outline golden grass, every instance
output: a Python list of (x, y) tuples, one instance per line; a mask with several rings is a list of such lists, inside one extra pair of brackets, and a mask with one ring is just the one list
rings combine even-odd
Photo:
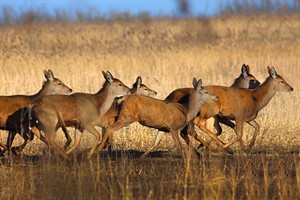
[[(300, 63), (300, 15), (263, 15), (247, 16), (216, 17), (208, 19), (156, 19), (86, 23), (65, 23), (9, 26), (0, 28), (0, 69), (0, 94), (4, 95), (23, 94), (33, 94), (40, 89), (43, 79), (43, 69), (52, 69), (55, 75), (77, 92), (89, 92), (93, 93), (99, 90), (103, 81), (101, 70), (108, 70), (127, 85), (131, 85), (138, 75), (142, 76), (144, 83), (158, 92), (158, 98), (163, 98), (176, 88), (185, 87), (191, 87), (193, 77), (202, 78), (205, 85), (215, 84), (229, 86), (239, 74), (243, 63), (249, 64), (252, 73), (262, 82), (268, 75), (266, 66), (274, 66), (279, 74), (295, 89), (293, 93), (277, 93), (268, 106), (260, 112), (257, 120), (261, 126), (261, 132), (257, 139), (256, 148), (281, 149), (286, 150), (299, 149), (300, 113), (299, 89)], [(135, 124), (115, 135), (115, 149), (127, 149), (146, 150), (155, 138), (156, 131)], [(25, 149), (24, 153), (38, 154), (44, 146), (36, 139)], [(170, 150), (174, 147), (171, 137), (166, 136), (159, 147)], [(90, 148), (93, 137), (85, 132), (81, 149)], [(226, 129), (222, 138), (226, 141), (236, 136), (231, 129)], [(253, 129), (246, 126), (244, 139), (250, 139)], [(6, 135), (4, 131), (0, 133), (1, 141), (5, 141)], [(63, 136), (59, 132), (60, 142)]]
[(3, 199), (97, 199), (220, 199), (297, 199), (300, 193), (298, 175), (299, 177), (299, 156), (288, 154), (278, 154), (274, 153), (267, 155), (239, 155), (231, 156), (227, 154), (221, 155), (204, 154), (200, 159), (192, 159), (191, 166), (188, 171), (181, 156), (175, 157), (168, 155), (147, 158), (142, 161), (127, 153), (111, 158), (94, 156), (92, 163), (76, 160), (70, 164), (55, 157), (25, 157), (21, 160), (15, 160), (0, 166), (0, 175), (1, 181), (0, 194)]

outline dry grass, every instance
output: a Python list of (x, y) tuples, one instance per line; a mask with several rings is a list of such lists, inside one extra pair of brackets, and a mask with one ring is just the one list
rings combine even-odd
[[(192, 77), (202, 78), (205, 84), (230, 85), (235, 77), (239, 75), (242, 63), (249, 64), (254, 75), (262, 82), (268, 75), (266, 65), (274, 66), (295, 89), (293, 93), (278, 93), (270, 103), (259, 115), (257, 120), (261, 125), (261, 133), (254, 148), (256, 152), (267, 150), (267, 154), (238, 155), (232, 156), (225, 154), (204, 153), (200, 160), (193, 159), (186, 163), (173, 151), (166, 155), (159, 151), (142, 161), (136, 158), (151, 145), (157, 132), (134, 124), (120, 131), (115, 136), (114, 148), (121, 151), (111, 159), (94, 155), (92, 164), (81, 161), (82, 156), (80, 152), (91, 146), (94, 138), (85, 132), (77, 158), (73, 163), (62, 162), (59, 157), (40, 156), (44, 145), (36, 139), (24, 149), (25, 158), (18, 160), (1, 160), (0, 171), (0, 194), (3, 199), (148, 199), (295, 199), (299, 197), (300, 183), (299, 155), (286, 153), (294, 151), (299, 152), (300, 110), (299, 92), (300, 60), (300, 15), (271, 16), (262, 14), (257, 16), (243, 16), (219, 17), (208, 19), (166, 19), (104, 22), (80, 24), (59, 23), (55, 24), (23, 25), (0, 27), (0, 84), (0, 95), (33, 94), (40, 89), (43, 79), (43, 70), (51, 68), (55, 75), (78, 92), (95, 92), (101, 87), (103, 80), (101, 70), (107, 70), (130, 86), (137, 76), (141, 75), (145, 84), (159, 92), (158, 98), (163, 98), (176, 88), (191, 86)], [(174, 150), (172, 138), (167, 134), (160, 145), (160, 149)], [(226, 129), (222, 138), (226, 141), (235, 136), (232, 130)], [(246, 126), (245, 131), (245, 140), (250, 139), (252, 129)], [(1, 130), (0, 141), (5, 141), (7, 133)], [(59, 133), (58, 143), (63, 146), (63, 134)], [(20, 137), (16, 144), (21, 142)]]
[[(300, 24), (300, 15), (262, 15), (246, 16), (217, 17), (208, 19), (168, 19), (120, 21), (85, 23), (65, 23), (30, 25), (21, 25), (1, 27), (0, 50), (1, 69), (0, 78), (1, 87), (0, 91), (1, 95), (24, 94), (31, 94), (37, 92), (41, 86), (43, 79), (43, 70), (51, 68), (57, 76), (77, 92), (95, 92), (101, 87), (103, 80), (101, 70), (110, 70), (114, 76), (123, 80), (125, 84), (130, 85), (134, 82), (136, 76), (141, 75), (145, 84), (158, 91), (158, 98), (164, 98), (173, 90), (180, 87), (190, 87), (193, 76), (203, 79), (204, 84), (230, 85), (235, 77), (239, 75), (241, 65), (245, 63), (250, 65), (252, 72), (261, 82), (268, 76), (266, 66), (274, 66), (277, 70), (296, 90), (292, 93), (278, 93), (267, 107), (259, 114), (258, 121), (261, 125), (261, 133), (257, 140), (256, 148), (285, 149), (285, 150), (298, 149), (300, 145), (298, 133), (300, 129), (299, 77), (300, 73), (300, 38), (299, 34)], [(155, 131), (141, 127), (135, 124), (116, 135), (115, 149), (132, 149), (145, 150), (152, 142), (155, 136)], [(25, 153), (40, 153), (40, 141), (35, 141), (25, 149)], [(92, 138), (87, 132), (83, 139), (82, 149), (90, 147)], [(160, 147), (169, 149), (174, 146), (168, 135)], [(225, 141), (235, 136), (232, 130), (226, 130), (223, 137)], [(251, 138), (251, 129), (246, 126), (245, 139)], [(1, 134), (1, 139), (5, 140), (6, 134)]]
[(193, 159), (187, 172), (183, 159), (176, 154), (155, 156), (142, 160), (136, 159), (134, 153), (125, 152), (111, 158), (94, 156), (93, 163), (84, 162), (77, 160), (71, 163), (64, 162), (56, 157), (25, 157), (21, 160), (15, 160), (0, 166), (0, 176), (1, 180), (0, 191), (2, 199), (118, 199), (250, 199), (296, 199), (299, 195), (299, 159), (296, 155), (275, 153), (264, 155), (240, 155), (230, 156), (226, 154), (222, 155), (204, 154), (200, 160)]

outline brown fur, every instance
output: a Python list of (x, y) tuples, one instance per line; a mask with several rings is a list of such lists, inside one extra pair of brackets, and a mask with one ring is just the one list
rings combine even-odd
[[(220, 105), (217, 105), (210, 108), (203, 105), (200, 111), (200, 115), (193, 121), (197, 125), (220, 145), (225, 149), (226, 149), (233, 144), (239, 140), (243, 149), (245, 145), (241, 139), (243, 135), (243, 126), (245, 122), (249, 124), (255, 128), (255, 133), (254, 131), (253, 137), (249, 145), (248, 151), (251, 151), (255, 143), (256, 138), (259, 131), (259, 124), (255, 120), (259, 111), (267, 105), (270, 101), (277, 91), (293, 91), (293, 89), (281, 76), (277, 74), (274, 68), (267, 67), (270, 75), (263, 84), (259, 86), (256, 90), (252, 91), (244, 89), (233, 88), (220, 86), (206, 86), (205, 88), (211, 93), (219, 97)], [(225, 144), (213, 133), (206, 128), (206, 119), (215, 115), (217, 115), (222, 117), (226, 117), (235, 121), (236, 123), (235, 131), (238, 137), (233, 140), (229, 142), (230, 143)], [(197, 138), (203, 142), (199, 137), (195, 137)], [(185, 88), (184, 90), (186, 93), (187, 91)], [(211, 112), (208, 114), (206, 113)]]
[[(162, 131), (170, 132), (174, 140), (176, 146), (179, 150), (183, 150), (179, 140), (179, 135), (181, 130), (185, 127), (187, 123), (195, 117), (203, 102), (207, 99), (218, 100), (215, 96), (210, 94), (204, 89), (201, 88), (202, 84), (200, 80), (198, 82), (194, 80), (194, 89), (191, 95), (188, 105), (185, 106), (178, 103), (173, 103), (144, 96), (138, 95), (128, 95), (124, 97), (124, 100), (119, 108), (119, 114), (117, 119), (115, 123), (108, 126), (100, 145), (98, 149), (99, 153), (102, 150), (107, 139), (112, 133), (118, 130), (123, 127), (127, 126), (134, 122), (138, 122), (143, 125), (148, 127), (155, 128)], [(142, 155), (145, 156), (156, 147), (156, 144), (146, 152)]]
[[(102, 127), (102, 133), (104, 133), (109, 124), (114, 124), (115, 120), (118, 115), (118, 104), (122, 102), (126, 97), (128, 95), (125, 95), (125, 96), (118, 100), (115, 99), (113, 103), (107, 112), (101, 116), (99, 122), (100, 122), (99, 126)], [(148, 96), (153, 96), (157, 94), (157, 92), (147, 87), (146, 85), (142, 84), (142, 80), (141, 77), (137, 77), (136, 81), (133, 85), (131, 89), (131, 94), (136, 94)], [(67, 152), (67, 154), (69, 154), (75, 150), (79, 145), (81, 141), (82, 131), (84, 130), (80, 130), (80, 132), (76, 133), (75, 136), (75, 141), (74, 146), (71, 147)], [(111, 151), (111, 147), (113, 139), (113, 135), (109, 136), (109, 141), (107, 145), (108, 145), (109, 151)]]
[[(243, 64), (243, 65), (241, 69), (241, 74), (236, 78), (231, 86), (231, 87), (236, 88), (249, 88), (254, 89), (260, 85), (260, 82), (250, 73), (250, 69), (248, 65)], [(166, 98), (166, 100), (173, 102), (183, 102), (181, 103), (187, 102), (190, 94), (192, 92), (192, 88), (182, 88), (176, 90), (169, 94)], [(218, 110), (218, 102), (209, 101), (205, 101), (202, 107), (203, 113), (202, 112), (202, 117), (207, 119), (214, 115)], [(210, 119), (214, 119), (213, 124), (214, 127), (217, 131), (217, 135), (220, 135), (222, 133), (222, 129), (219, 122), (220, 122), (234, 129), (235, 125), (235, 124), (230, 121), (230, 119), (226, 118), (222, 118), (218, 116), (214, 116), (214, 117)], [(192, 125), (190, 128), (191, 133), (194, 137), (198, 137), (198, 139), (200, 139), (195, 133), (194, 127)], [(207, 147), (211, 141), (207, 142), (203, 141), (206, 145)], [(209, 127), (207, 126), (207, 121), (206, 123), (206, 127)]]
[[(15, 148), (15, 151), (17, 148), (20, 152), (23, 149), (27, 142), (30, 137), (33, 137), (32, 133), (28, 129), (28, 124), (21, 123), (24, 121), (28, 121), (27, 116), (27, 107), (46, 95), (55, 94), (68, 94), (73, 91), (68, 87), (60, 80), (54, 77), (53, 72), (50, 70), (46, 71), (45, 69), (44, 73), (46, 80), (43, 84), (42, 89), (37, 93), (33, 95), (25, 95), (3, 96), (0, 97), (0, 129), (4, 130), (8, 130), (9, 132), (8, 138), (6, 146), (2, 144), (2, 146), (10, 152), (12, 142), (17, 132), (24, 138), (24, 143), (20, 146)], [(66, 135), (66, 136), (68, 140), (68, 135)]]
[(37, 132), (36, 129), (43, 130), (45, 134), (46, 140), (51, 148), (59, 153), (67, 159), (70, 159), (67, 153), (57, 145), (55, 141), (57, 129), (62, 126), (74, 126), (79, 129), (83, 130), (84, 129), (93, 134), (96, 138), (95, 142), (88, 155), (88, 159), (90, 158), (100, 140), (100, 134), (95, 128), (95, 126), (101, 126), (102, 124), (101, 118), (110, 108), (115, 98), (129, 93), (130, 89), (119, 80), (114, 78), (109, 72), (102, 72), (106, 81), (101, 90), (95, 94), (79, 93), (73, 94), (68, 96), (64, 95), (53, 95), (44, 97), (32, 107), (33, 116), (38, 122), (33, 132)]

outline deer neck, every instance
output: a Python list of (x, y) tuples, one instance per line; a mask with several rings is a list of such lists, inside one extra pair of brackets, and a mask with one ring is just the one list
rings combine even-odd
[(102, 115), (106, 113), (109, 109), (114, 101), (115, 97), (112, 90), (111, 91), (108, 85), (104, 90), (100, 90), (99, 92), (95, 94), (96, 99), (98, 104), (99, 110), (100, 115)]
[(187, 120), (188, 122), (195, 118), (199, 112), (202, 104), (203, 104), (203, 100), (201, 96), (202, 95), (196, 94), (194, 91), (190, 96), (187, 108)]
[(43, 85), (42, 89), (37, 93), (31, 96), (34, 101), (39, 99), (44, 96), (51, 93), (51, 91), (49, 91), (49, 86), (48, 88), (46, 84), (44, 85)]
[(274, 95), (275, 95), (276, 91), (272, 83), (272, 78), (268, 77), (262, 85), (257, 88), (257, 89), (253, 91), (253, 95), (257, 102), (259, 106), (258, 109), (260, 110), (264, 108), (271, 100)]

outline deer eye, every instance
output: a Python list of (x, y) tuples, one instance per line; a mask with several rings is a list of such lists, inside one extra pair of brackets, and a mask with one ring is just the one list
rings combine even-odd
[(120, 84), (119, 82), (119, 86), (122, 86), (121, 82)]
[(148, 90), (146, 87), (145, 90)]
[(59, 81), (58, 85), (62, 85), (61, 81), (60, 83)]

